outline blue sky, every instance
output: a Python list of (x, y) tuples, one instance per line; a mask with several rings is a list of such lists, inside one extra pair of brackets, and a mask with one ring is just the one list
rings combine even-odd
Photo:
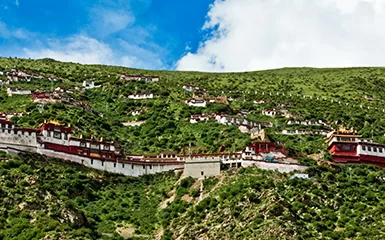
[[(53, 56), (55, 51), (66, 51), (71, 43), (78, 45), (96, 44), (95, 48), (87, 50), (95, 50), (106, 45), (112, 52), (111, 59), (107, 59), (106, 63), (156, 69), (172, 69), (180, 57), (189, 49), (197, 49), (200, 40), (205, 34), (202, 28), (212, 0), (190, 0), (186, 1), (176, 0), (114, 0), (97, 1), (93, 0), (69, 0), (63, 1), (41, 0), (0, 0), (0, 51), (2, 56), (13, 56), (38, 58), (49, 50)], [(96, 55), (96, 62), (103, 59)], [(122, 57), (126, 61), (119, 61)], [(90, 62), (87, 57), (85, 62)]]
[(365, 66), (383, 66), (385, 62), (385, 31), (385, 0), (208, 0), (67, 0), (63, 1), (43, 0), (0, 0), (0, 56), (13, 56), (38, 59), (48, 57), (58, 60), (92, 64), (96, 63), (150, 69), (217, 71), (246, 71), (284, 67), (342, 67)]

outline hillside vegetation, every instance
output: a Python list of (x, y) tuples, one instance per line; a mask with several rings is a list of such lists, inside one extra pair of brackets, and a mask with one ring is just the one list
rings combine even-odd
[[(313, 121), (321, 120), (334, 127), (342, 124), (349, 128), (354, 127), (365, 137), (373, 137), (380, 142), (384, 142), (383, 134), (385, 133), (384, 104), (385, 68), (314, 69), (310, 68), (293, 68), (241, 73), (210, 73), (192, 72), (150, 71), (111, 66), (91, 65), (84, 65), (72, 63), (64, 63), (49, 59), (34, 60), (0, 58), (0, 71), (9, 71), (13, 67), (45, 76), (54, 76), (60, 81), (50, 81), (46, 79), (34, 79), (30, 82), (13, 82), (9, 85), (3, 85), (0, 94), (0, 111), (28, 111), (29, 115), (13, 119), (17, 124), (30, 127), (38, 127), (44, 120), (55, 119), (72, 126), (76, 135), (91, 136), (111, 140), (120, 140), (126, 151), (133, 153), (157, 153), (163, 150), (174, 150), (185, 154), (190, 144), (192, 153), (216, 153), (220, 147), (227, 152), (238, 151), (251, 141), (248, 134), (243, 134), (234, 126), (221, 125), (213, 121), (189, 124), (190, 115), (205, 113), (223, 113), (236, 116), (240, 111), (249, 111), (248, 119), (271, 122), (275, 125), (267, 130), (274, 140), (282, 142), (285, 146), (302, 153), (317, 153), (325, 148), (323, 137), (313, 136), (286, 136), (278, 134), (282, 129), (302, 129), (304, 126), (288, 126), (286, 118), (281, 117), (271, 118), (260, 114), (265, 109), (278, 108), (280, 103), (298, 119)], [(103, 87), (65, 94), (91, 106), (91, 111), (58, 103), (42, 106), (33, 103), (30, 96), (6, 96), (6, 87), (17, 87), (35, 90), (52, 90), (59, 86), (67, 87), (72, 89), (76, 86), (81, 86), (83, 80), (94, 80), (96, 84)], [(191, 84), (206, 89), (210, 96), (227, 96), (231, 104), (209, 103), (206, 108), (189, 107), (183, 101), (193, 95), (182, 89), (182, 84)], [(143, 75), (160, 75), (160, 81), (156, 83), (133, 82), (118, 80), (121, 73)], [(136, 100), (126, 99), (129, 93), (154, 93), (155, 99)], [(140, 127), (125, 127), (119, 123), (127, 121), (146, 121)], [(256, 99), (264, 99), (266, 104), (253, 104)], [(135, 110), (143, 110), (137, 117), (130, 113)], [(307, 129), (318, 129), (307, 125)], [(365, 99), (368, 94), (371, 101)]]
[(0, 195), (2, 203), (0, 209), (0, 239), (122, 239), (126, 238), (139, 239), (381, 239), (385, 237), (384, 170), (376, 167), (343, 165), (339, 171), (322, 167), (313, 167), (308, 170), (310, 179), (291, 179), (289, 174), (250, 168), (224, 172), (220, 177), (196, 181), (191, 178), (180, 179), (180, 174), (169, 173), (137, 178), (131, 178), (92, 170), (76, 164), (54, 159), (47, 159), (38, 155), (27, 154), (19, 156), (7, 162), (0, 162)]
[[(213, 239), (385, 239), (385, 219), (384, 170), (373, 166), (342, 165), (333, 169), (314, 166), (308, 170), (309, 179), (291, 178), (292, 174), (285, 174), (257, 169), (230, 169), (218, 177), (201, 180), (185, 178), (179, 173), (169, 173), (133, 178), (92, 170), (76, 164), (31, 154), (14, 157), (0, 154), (0, 239)], [(283, 135), (281, 130), (329, 130), (340, 125), (356, 129), (364, 137), (373, 137), (376, 142), (385, 143), (385, 91), (385, 68), (316, 69), (308, 68), (293, 68), (241, 73), (218, 73), (151, 71), (112, 66), (86, 65), (59, 62), (51, 59), (36, 60), (0, 58), (0, 72), (9, 72), (13, 67), (41, 75), (45, 78), (0, 85), (0, 112), (25, 112), (23, 116), (10, 119), (22, 127), (38, 127), (46, 120), (57, 120), (73, 128), (73, 135), (119, 141), (127, 153), (158, 153), (164, 150), (171, 150), (183, 153), (216, 153), (220, 149), (226, 152), (239, 151), (253, 141), (248, 133), (242, 133), (235, 125), (222, 125), (213, 120), (191, 124), (190, 115), (218, 113), (233, 115), (248, 111), (247, 119), (256, 121), (273, 122), (273, 126), (265, 129), (272, 141), (282, 143), (294, 156), (306, 163), (310, 154), (319, 154), (326, 150), (324, 135)], [(34, 103), (29, 95), (7, 95), (7, 87), (51, 91), (60, 86), (70, 88), (74, 92), (63, 94), (87, 105), (92, 109), (60, 103), (43, 105)], [(227, 96), (229, 104), (209, 103), (206, 108), (190, 107), (183, 102), (193, 94), (182, 89), (183, 84), (191, 84), (207, 90), (209, 97)], [(141, 75), (160, 75), (160, 81), (155, 83), (129, 82), (118, 79), (121, 73)], [(273, 118), (263, 115), (262, 110), (284, 108), (292, 114), (290, 118), (279, 116)], [(288, 121), (322, 121), (330, 127), (318, 126), (289, 125)], [(100, 87), (83, 91), (74, 90), (76, 86), (81, 86), (84, 80), (93, 80)], [(154, 93), (154, 99), (134, 100), (126, 98), (131, 93)], [(121, 122), (142, 122), (142, 126), (124, 127)], [(131, 113), (136, 110), (141, 111), (138, 116)], [(0, 80), (6, 80), (6, 75), (0, 75)], [(265, 103), (253, 103), (262, 99)], [(54, 76), (58, 81), (48, 80)]]

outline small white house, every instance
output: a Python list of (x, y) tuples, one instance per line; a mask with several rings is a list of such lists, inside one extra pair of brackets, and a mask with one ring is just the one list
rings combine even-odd
[(200, 88), (199, 87), (188, 84), (184, 84), (182, 88), (187, 91), (190, 92), (194, 91), (195, 90), (200, 90)]
[(158, 82), (160, 78), (159, 76), (145, 76), (131, 75), (121, 74), (120, 76), (120, 80), (138, 81), (143, 81), (147, 83), (148, 82)]
[(189, 100), (184, 100), (186, 101), (184, 102), (190, 106), (197, 107), (206, 107), (207, 102), (205, 100), (193, 99), (187, 99)]
[(263, 109), (262, 114), (270, 117), (275, 117), (278, 113), (279, 112), (275, 109), (269, 109), (268, 110), (264, 110)]
[(83, 87), (86, 89), (90, 89), (95, 88), (95, 84), (94, 81), (89, 81), (91, 82), (85, 81), (83, 81)]
[(157, 76), (148, 76), (150, 77), (145, 77), (144, 81), (147, 82), (158, 82), (160, 78)]
[(211, 115), (202, 114), (200, 115), (192, 115), (190, 118), (190, 123), (195, 123), (203, 121), (208, 121), (210, 119)]
[(132, 116), (136, 116), (142, 114), (145, 110), (146, 112), (147, 108), (140, 108), (142, 109), (133, 110), (131, 113)]
[(7, 92), (8, 96), (17, 95), (30, 95), (32, 93), (31, 90), (22, 89), (12, 88), (7, 88)]
[(58, 86), (55, 90), (56, 92), (60, 92), (65, 93), (63, 92), (69, 93), (73, 93), (73, 91), (71, 89), (59, 86), (59, 88)]
[(8, 80), (0, 80), (0, 85), (6, 85), (10, 84), (10, 81)]
[(122, 122), (120, 123), (124, 126), (133, 127), (142, 125), (142, 124), (146, 122), (144, 121), (136, 121), (138, 122), (132, 121), (134, 122)]
[(259, 132), (261, 128), (260, 124), (259, 126), (253, 126), (241, 124), (242, 125), (239, 125), (238, 129), (243, 133), (249, 133), (253, 134)]
[(304, 179), (309, 179), (309, 175), (308, 174), (304, 174), (297, 173), (293, 174), (290, 178), (291, 179), (297, 178)]
[(263, 104), (266, 102), (263, 100), (254, 100), (254, 103), (257, 104)]
[(154, 97), (152, 93), (146, 93), (142, 94), (132, 94), (128, 96), (129, 99), (133, 99), (137, 100), (144, 99), (152, 99)]
[(228, 118), (224, 115), (216, 115), (215, 119), (218, 123), (223, 124), (228, 124)]

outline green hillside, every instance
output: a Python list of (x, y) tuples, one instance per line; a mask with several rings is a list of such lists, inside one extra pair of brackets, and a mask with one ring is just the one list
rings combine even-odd
[(7, 162), (0, 162), (0, 195), (1, 199), (0, 212), (0, 239), (164, 239), (335, 239), (381, 239), (385, 237), (384, 192), (384, 170), (376, 167), (343, 165), (339, 172), (322, 167), (314, 167), (308, 170), (310, 179), (290, 179), (290, 175), (256, 169), (241, 169), (237, 172), (227, 171), (217, 178), (209, 178), (202, 182), (187, 178), (180, 181), (180, 174), (163, 174), (134, 178), (125, 177), (92, 170), (76, 164), (30, 154), (17, 157)]
[[(75, 164), (31, 154), (14, 157), (0, 154), (0, 239), (213, 239), (385, 239), (384, 182), (385, 170), (376, 167), (360, 165), (342, 165), (333, 169), (315, 166), (308, 169), (309, 179), (291, 179), (292, 175), (250, 168), (224, 171), (220, 177), (197, 181), (191, 178), (183, 179), (180, 173), (169, 173), (133, 178), (98, 171)], [(272, 141), (282, 143), (292, 155), (307, 163), (309, 155), (325, 151), (325, 137), (318, 135), (289, 136), (281, 134), (282, 130), (326, 130), (342, 125), (355, 128), (365, 137), (372, 137), (378, 142), (385, 143), (384, 90), (385, 68), (320, 69), (294, 68), (242, 73), (212, 73), (138, 70), (112, 66), (88, 65), (58, 62), (51, 59), (33, 60), (0, 58), (0, 72), (9, 72), (13, 67), (44, 76), (40, 79), (1, 85), (0, 98), (0, 112), (25, 112), (22, 117), (13, 117), (12, 121), (24, 127), (38, 127), (46, 120), (57, 120), (72, 127), (75, 135), (120, 141), (127, 153), (158, 153), (164, 149), (186, 153), (191, 145), (191, 153), (216, 153), (221, 148), (227, 152), (238, 151), (253, 141), (248, 133), (242, 133), (235, 125), (222, 125), (213, 120), (192, 124), (189, 120), (191, 115), (221, 113), (235, 116), (241, 112), (248, 112), (246, 119), (273, 123), (273, 127), (265, 129)], [(8, 87), (51, 91), (60, 86), (71, 89), (72, 93), (62, 94), (84, 105), (73, 106), (62, 103), (41, 105), (33, 102), (31, 96), (7, 96)], [(183, 84), (191, 84), (207, 90), (209, 97), (227, 96), (230, 104), (208, 103), (206, 108), (190, 107), (183, 102), (193, 94), (182, 89)], [(155, 83), (129, 82), (118, 79), (121, 73), (143, 75), (160, 75), (160, 81)], [(289, 110), (291, 117), (278, 116), (274, 118), (263, 115), (261, 111), (272, 108)], [(126, 97), (134, 93), (154, 93), (155, 99), (131, 100)], [(83, 91), (74, 90), (76, 86), (81, 87), (84, 80), (93, 80), (100, 87)], [(288, 121), (322, 121), (325, 126), (289, 125)], [(141, 126), (127, 127), (120, 123), (145, 121)], [(0, 80), (6, 80), (6, 75), (0, 75)], [(140, 115), (131, 115), (137, 109)], [(262, 99), (265, 103), (253, 103)], [(58, 81), (49, 81), (53, 76)], [(87, 103), (91, 109), (83, 108)]]
[[(304, 154), (316, 153), (324, 149), (323, 137), (315, 136), (286, 136), (278, 134), (282, 129), (303, 129), (303, 126), (287, 126), (287, 118), (282, 117), (270, 118), (261, 114), (263, 109), (277, 108), (280, 103), (298, 119), (313, 121), (321, 120), (334, 127), (341, 124), (357, 129), (364, 137), (373, 137), (380, 142), (384, 142), (385, 125), (384, 118), (384, 104), (385, 68), (315, 69), (309, 68), (293, 68), (241, 73), (206, 73), (196, 72), (150, 71), (111, 66), (87, 65), (59, 62), (51, 59), (33, 60), (0, 58), (0, 71), (9, 71), (13, 67), (45, 76), (54, 76), (60, 81), (50, 81), (46, 79), (34, 79), (30, 82), (13, 82), (9, 85), (3, 85), (0, 94), (0, 111), (28, 111), (29, 115), (13, 119), (19, 126), (38, 127), (44, 120), (55, 119), (72, 126), (75, 134), (88, 137), (93, 136), (110, 140), (120, 140), (126, 151), (133, 153), (157, 153), (163, 150), (173, 150), (183, 153), (187, 152), (187, 148), (191, 144), (193, 152), (217, 152), (221, 146), (228, 152), (240, 150), (251, 141), (248, 134), (243, 134), (234, 126), (225, 126), (212, 121), (205, 123), (189, 124), (190, 115), (204, 113), (222, 113), (235, 115), (242, 110), (250, 112), (247, 119), (273, 122), (273, 128), (266, 129), (275, 141), (280, 141), (287, 147)], [(66, 95), (89, 105), (93, 111), (87, 111), (82, 108), (59, 104), (54, 104), (41, 106), (33, 103), (31, 96), (6, 96), (6, 87), (16, 87), (34, 90), (53, 90), (59, 86), (74, 89), (76, 85), (81, 87), (83, 80), (92, 80), (102, 87), (83, 91), (75, 91)], [(207, 90), (209, 96), (226, 96), (231, 100), (229, 105), (217, 103), (209, 103), (207, 108), (188, 107), (183, 101), (193, 95), (182, 89), (182, 84), (192, 84)], [(132, 82), (119, 80), (120, 73), (144, 75), (160, 75), (160, 81), (156, 83)], [(126, 99), (130, 93), (154, 93), (155, 99), (137, 100)], [(144, 121), (143, 125), (136, 127), (125, 127), (119, 123), (127, 121)], [(264, 99), (266, 104), (253, 104), (256, 99)], [(135, 110), (143, 110), (137, 117), (130, 113)], [(309, 126), (305, 129), (319, 129)], [(104, 113), (102, 118), (98, 113)]]

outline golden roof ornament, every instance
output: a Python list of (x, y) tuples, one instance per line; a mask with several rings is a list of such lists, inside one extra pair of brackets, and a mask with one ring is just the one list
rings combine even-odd
[(63, 124), (60, 124), (58, 120), (51, 120), (48, 122), (57, 126), (63, 126)]
[(341, 125), (339, 128), (338, 132), (345, 133), (354, 133), (355, 132), (353, 128), (353, 126), (351, 129), (347, 129), (343, 126)]

